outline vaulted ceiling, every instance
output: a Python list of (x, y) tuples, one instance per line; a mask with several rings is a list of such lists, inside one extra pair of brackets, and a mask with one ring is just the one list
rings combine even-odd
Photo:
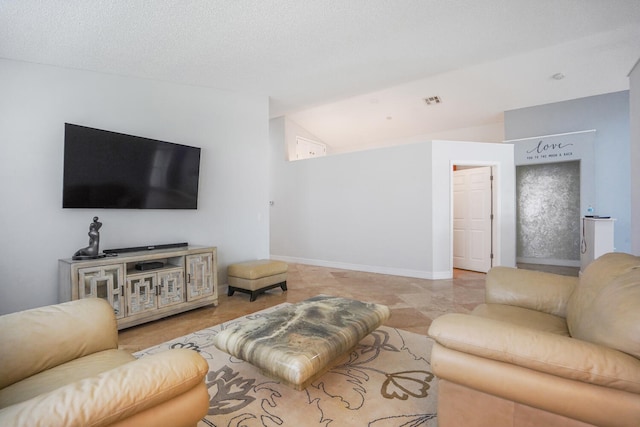
[[(420, 135), (440, 134), (452, 129), (481, 127), (502, 121), (502, 111), (628, 89), (628, 73), (640, 56), (640, 0), (179, 0), (47, 0), (0, 0), (0, 58), (131, 76), (269, 96), (271, 117), (285, 115), (334, 148), (343, 150)], [(427, 107), (424, 98), (438, 95), (443, 102)], [(551, 77), (562, 72), (562, 80)]]

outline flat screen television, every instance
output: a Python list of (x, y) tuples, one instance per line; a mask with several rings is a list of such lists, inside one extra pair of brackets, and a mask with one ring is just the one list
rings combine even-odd
[(200, 148), (183, 145), (66, 123), (64, 143), (63, 208), (149, 209), (197, 209), (200, 155)]

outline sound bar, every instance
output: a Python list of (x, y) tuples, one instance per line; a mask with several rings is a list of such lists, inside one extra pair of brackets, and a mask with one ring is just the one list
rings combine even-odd
[(135, 266), (136, 270), (143, 271), (151, 270), (154, 269), (163, 268), (165, 264), (162, 262), (155, 262), (151, 261), (153, 262), (141, 262), (136, 264)]
[(184, 242), (182, 243), (176, 243), (155, 245), (145, 246), (132, 247), (112, 249), (107, 249), (103, 251), (106, 254), (114, 254), (132, 252), (144, 251), (162, 249), (166, 249), (184, 247), (188, 246), (188, 243)]

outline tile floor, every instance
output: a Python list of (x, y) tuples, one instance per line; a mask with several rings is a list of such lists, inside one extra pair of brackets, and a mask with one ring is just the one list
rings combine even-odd
[[(249, 303), (249, 295), (237, 292), (231, 298), (226, 295), (226, 285), (220, 286), (219, 306), (205, 307), (120, 331), (119, 342), (121, 348), (137, 351), (229, 320), (285, 302), (297, 302), (319, 294), (338, 296), (385, 304), (391, 308), (391, 317), (386, 325), (425, 335), (433, 319), (445, 313), (454, 312), (467, 313), (484, 300), (484, 284), (485, 274), (455, 269), (453, 279), (439, 280), (428, 280), (297, 264), (289, 264), (287, 285), (288, 291), (284, 292), (279, 288), (273, 289), (258, 297), (256, 301)], [(526, 268), (553, 271), (562, 274), (577, 275), (576, 269), (520, 266)]]

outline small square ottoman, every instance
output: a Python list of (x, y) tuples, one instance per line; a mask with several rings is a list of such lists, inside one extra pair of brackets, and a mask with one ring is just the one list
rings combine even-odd
[(257, 295), (273, 288), (280, 287), (283, 291), (287, 291), (286, 279), (288, 266), (285, 262), (269, 260), (256, 260), (229, 265), (227, 270), (228, 276), (228, 296), (232, 296), (235, 291), (249, 293), (251, 302), (255, 301)]
[(390, 317), (390, 309), (384, 305), (343, 298), (320, 295), (295, 304), (285, 304), (273, 311), (253, 320), (246, 321), (222, 330), (214, 339), (214, 343), (217, 348), (233, 356), (243, 360), (261, 369), (263, 373), (297, 390), (302, 390), (332, 367), (362, 339), (376, 329)]

